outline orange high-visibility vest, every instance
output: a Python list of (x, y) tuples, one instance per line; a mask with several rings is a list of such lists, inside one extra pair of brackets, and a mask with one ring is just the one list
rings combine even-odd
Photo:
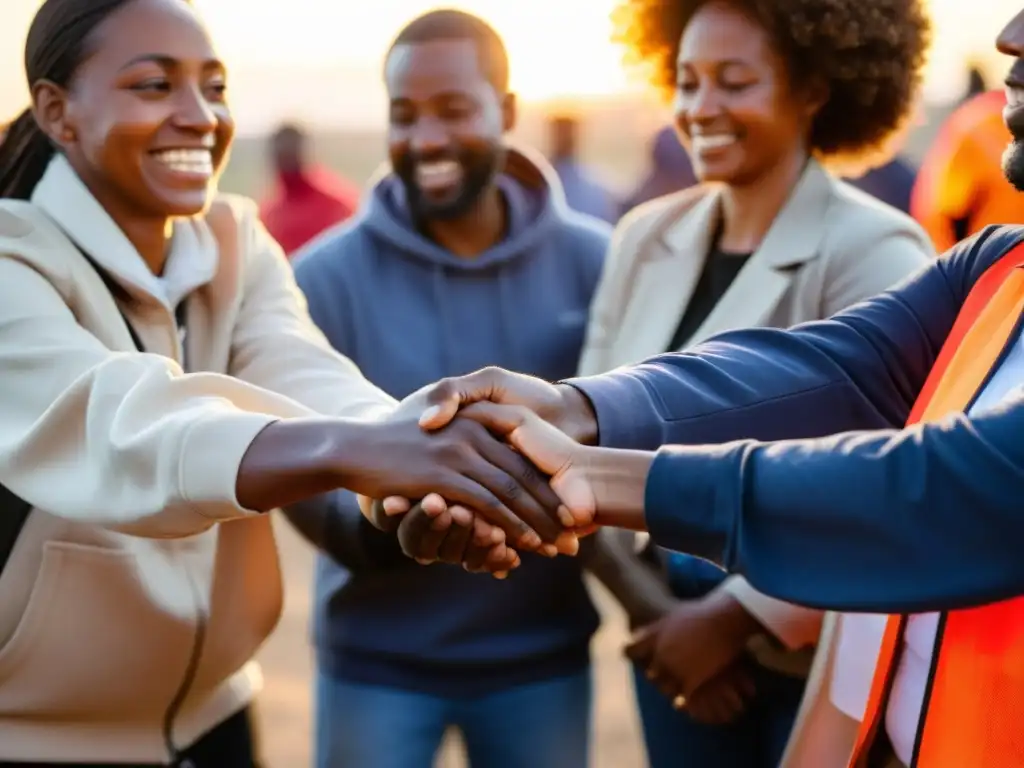
[[(1024, 597), (980, 607), (942, 613), (910, 768), (1024, 768)], [(948, 415), (967, 410), (986, 382), (1007, 345), (1016, 341), (1012, 336), (1024, 309), (1024, 243), (1013, 248), (982, 275), (969, 294), (909, 417), (908, 424), (935, 421)], [(868, 703), (848, 768), (866, 768), (870, 750), (879, 728), (884, 726), (884, 718), (908, 617), (890, 615), (876, 665)]]

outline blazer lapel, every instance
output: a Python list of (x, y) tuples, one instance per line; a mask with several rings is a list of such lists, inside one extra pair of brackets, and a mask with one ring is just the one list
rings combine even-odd
[(640, 247), (640, 256), (635, 263), (633, 274), (627, 279), (633, 283), (628, 307), (620, 325), (620, 352), (613, 355), (616, 359), (639, 360), (665, 352), (674, 334), (686, 306), (694, 291), (711, 245), (719, 214), (718, 191), (712, 190), (680, 215), (677, 211), (669, 212), (648, 236), (652, 239), (650, 247)]
[(832, 180), (816, 161), (811, 160), (758, 250), (753, 254), (724, 295), (702, 324), (684, 346), (688, 347), (727, 331), (764, 325), (789, 289), (799, 266), (817, 257), (824, 233), (825, 214), (832, 195)]

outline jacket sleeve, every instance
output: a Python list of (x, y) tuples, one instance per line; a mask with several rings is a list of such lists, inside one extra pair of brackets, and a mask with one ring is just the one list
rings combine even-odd
[(823, 436), (849, 430), (902, 427), (967, 294), (977, 277), (1021, 237), (1013, 228), (989, 228), (921, 269), (900, 285), (823, 321), (808, 323), (789, 330), (755, 329), (726, 333), (682, 353), (671, 353), (601, 375), (568, 380), (592, 402), (597, 417), (600, 443), (606, 447), (653, 450), (663, 445), (715, 443), (744, 438), (767, 440)]
[(234, 483), (241, 460), (256, 434), (278, 418), (306, 414), (295, 402), (230, 377), (206, 373), (184, 375), (176, 362), (160, 355), (112, 351), (79, 324), (59, 292), (39, 272), (14, 257), (0, 257), (0, 368), (4, 385), (0, 388), (0, 482), (30, 504), (57, 516), (140, 536), (156, 538), (186, 536), (208, 528), (217, 522), (254, 514), (238, 506)]
[[(825, 317), (829, 316), (882, 293), (898, 284), (929, 263), (935, 254), (924, 232), (908, 218), (893, 216), (868, 232), (846, 231), (842, 233), (842, 241), (828, 246), (831, 256), (827, 265), (821, 299)], [(774, 599), (754, 589), (742, 576), (731, 576), (721, 586), (769, 631), (790, 649), (797, 649), (817, 643), (823, 613)]]
[(650, 217), (645, 206), (626, 215), (613, 232), (598, 284), (591, 303), (585, 340), (578, 368), (579, 376), (590, 376), (608, 371), (611, 348), (614, 343), (630, 286), (629, 276), (638, 255), (642, 233), (647, 230), (646, 220)]
[(334, 350), (310, 318), (305, 298), (297, 287), (292, 269), (280, 248), (256, 217), (254, 210), (243, 216), (238, 237), (247, 239), (243, 299), (232, 340), (231, 373), (241, 379), (284, 395), (322, 415), (352, 418), (373, 418), (389, 412), (396, 404), (395, 400), (370, 383), (347, 357)]
[(956, 415), (943, 421), (892, 431), (849, 433), (829, 438), (768, 444), (745, 441), (718, 447), (674, 447), (662, 449), (650, 470), (646, 494), (647, 521), (652, 537), (664, 546), (720, 559), (729, 570), (743, 573), (755, 587), (775, 597), (807, 606), (851, 612), (916, 613), (976, 606), (1024, 594), (1024, 564), (1018, 546), (1024, 535), (1019, 491), (1024, 485), (1024, 390), (1012, 401), (977, 416)]
[[(366, 520), (359, 509), (355, 494), (345, 490), (338, 490), (291, 505), (283, 510), (290, 523), (310, 544), (352, 572), (356, 572), (413, 563), (402, 552), (396, 536), (379, 530)], [(353, 351), (350, 308), (347, 303), (347, 287), (343, 270), (331, 269), (344, 254), (337, 252), (338, 238), (328, 237), (315, 241), (295, 256), (294, 282), (316, 332), (332, 351), (332, 355), (348, 361)]]

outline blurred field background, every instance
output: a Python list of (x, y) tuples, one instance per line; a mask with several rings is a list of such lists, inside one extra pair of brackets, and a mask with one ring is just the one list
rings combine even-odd
[[(279, 520), (286, 584), (286, 609), (279, 627), (261, 654), (267, 684), (260, 705), (267, 768), (303, 768), (310, 765), (313, 679), (308, 637), (313, 555), (311, 551), (283, 521)], [(594, 644), (596, 686), (593, 749), (595, 768), (642, 768), (644, 761), (628, 668), (620, 655), (627, 634), (621, 613), (602, 589), (595, 585), (594, 591), (605, 622)], [(624, 192), (635, 184), (646, 168), (649, 137), (660, 126), (663, 113), (642, 102), (626, 103), (620, 98), (611, 103), (592, 102), (586, 110), (583, 157), (607, 183)], [(362, 185), (385, 161), (385, 139), (381, 131), (316, 132), (314, 143), (316, 159)], [(258, 197), (268, 179), (263, 139), (245, 138), (238, 140), (221, 186), (226, 190)], [(928, 144), (945, 110), (932, 107), (909, 137), (903, 154), (915, 161)], [(543, 150), (545, 105), (526, 109), (515, 139)], [(450, 741), (439, 761), (439, 768), (460, 768), (465, 765), (456, 742)]]

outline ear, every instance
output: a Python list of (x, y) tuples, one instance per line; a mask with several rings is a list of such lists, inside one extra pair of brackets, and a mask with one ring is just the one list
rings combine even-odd
[(828, 84), (822, 80), (816, 80), (807, 86), (804, 96), (804, 109), (805, 115), (808, 120), (813, 120), (817, 114), (827, 102), (830, 96)]
[(52, 82), (43, 80), (36, 83), (32, 89), (33, 113), (38, 125), (54, 144), (63, 149), (67, 149), (68, 145), (74, 142), (77, 136), (68, 101), (67, 91)]
[(510, 92), (504, 95), (502, 99), (503, 132), (507, 133), (511, 131), (515, 128), (518, 118), (518, 105), (516, 95)]

